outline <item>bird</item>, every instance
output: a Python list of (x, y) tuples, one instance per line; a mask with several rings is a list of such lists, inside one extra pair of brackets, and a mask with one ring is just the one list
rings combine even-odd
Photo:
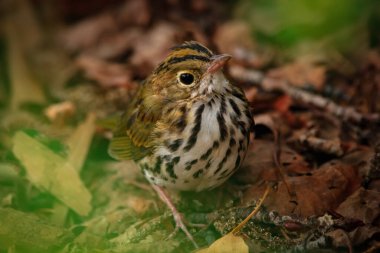
[(118, 160), (133, 160), (158, 194), (171, 210), (176, 224), (176, 230), (181, 229), (197, 248), (196, 242), (186, 227), (182, 217), (171, 200), (167, 191), (193, 191), (197, 192), (212, 189), (224, 183), (239, 167), (243, 161), (247, 151), (254, 123), (249, 104), (242, 90), (230, 82), (223, 72), (223, 68), (232, 56), (225, 54), (214, 54), (210, 49), (195, 41), (187, 41), (172, 48), (166, 57), (143, 82), (123, 114), (120, 117), (108, 148), (110, 156)]

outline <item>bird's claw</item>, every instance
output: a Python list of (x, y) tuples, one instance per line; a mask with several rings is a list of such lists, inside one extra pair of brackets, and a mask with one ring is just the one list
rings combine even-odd
[(195, 248), (199, 248), (199, 246), (198, 246), (190, 232), (188, 230), (186, 226), (183, 221), (183, 218), (181, 214), (177, 212), (178, 213), (173, 213), (173, 217), (175, 221), (176, 225), (174, 230), (169, 236), (169, 238), (173, 237), (179, 230), (180, 229), (183, 231), (188, 238), (193, 244)]

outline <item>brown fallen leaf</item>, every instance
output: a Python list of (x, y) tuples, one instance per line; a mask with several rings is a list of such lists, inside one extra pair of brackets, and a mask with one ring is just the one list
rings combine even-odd
[[(288, 193), (286, 187), (283, 182), (279, 182), (276, 189), (273, 189), (264, 204), (269, 210), (276, 211), (282, 215), (296, 214), (302, 217), (308, 217), (314, 215), (322, 215), (327, 211), (333, 209), (339, 205), (342, 201), (359, 187), (361, 182), (360, 178), (358, 178), (356, 169), (352, 165), (345, 164), (338, 160), (334, 160), (322, 165), (319, 169), (302, 176), (288, 177), (288, 184), (292, 186), (297, 197), (295, 203), (293, 198)], [(244, 194), (244, 202), (248, 203), (262, 195), (265, 188), (263, 184), (256, 184), (249, 188)]]
[(358, 174), (360, 176), (361, 180), (365, 179), (371, 174), (373, 167), (373, 162), (376, 155), (377, 151), (374, 152), (374, 150), (368, 147), (362, 146), (358, 146), (357, 148), (346, 155), (342, 158), (342, 162), (347, 163), (345, 164), (350, 164), (356, 168), (357, 168)]
[(251, 33), (251, 29), (247, 23), (245, 22), (234, 20), (236, 21), (229, 21), (221, 25), (217, 26), (213, 40), (217, 46), (220, 52), (231, 54), (233, 56), (232, 60), (232, 64), (240, 64), (255, 68), (259, 68), (265, 65), (269, 60), (268, 56), (264, 56), (257, 53), (256, 46), (252, 38)]
[(118, 22), (122, 25), (126, 25), (147, 26), (150, 21), (152, 17), (151, 9), (149, 5), (149, 1), (145, 0), (141, 0), (139, 1), (126, 1), (116, 11), (117, 12), (117, 16)]
[(89, 79), (96, 80), (101, 86), (106, 87), (129, 87), (132, 82), (132, 73), (124, 65), (108, 62), (91, 56), (85, 55), (81, 55), (77, 60), (77, 64), (79, 68), (84, 70), (86, 75)]
[(196, 251), (196, 253), (232, 253), (230, 252), (239, 253), (248, 253), (249, 251), (248, 246), (247, 246), (242, 238), (234, 235), (230, 233), (217, 240), (213, 243), (207, 248)]
[(104, 12), (96, 16), (89, 18), (83, 20), (83, 21), (76, 24), (71, 27), (68, 27), (65, 31), (61, 33), (59, 38), (61, 42), (62, 41), (65, 48), (71, 51), (77, 51), (85, 49), (92, 46), (100, 40), (100, 38), (106, 34), (109, 34), (117, 31), (117, 26), (116, 21), (112, 13), (108, 12)]
[(276, 69), (273, 69), (268, 72), (268, 77), (282, 79), (286, 80), (292, 84), (298, 86), (305, 86), (306, 84), (310, 84), (314, 86), (316, 90), (321, 90), (325, 84), (326, 74), (326, 67), (318, 64), (313, 59), (305, 58), (303, 59), (299, 59), (294, 62), (280, 67)]
[(380, 192), (372, 190), (367, 190), (363, 188), (359, 188), (357, 191), (350, 196), (343, 202), (339, 206), (336, 210), (336, 212), (343, 216), (347, 218), (351, 218), (363, 221), (366, 224), (372, 224), (380, 215)]
[[(242, 166), (234, 177), (243, 183), (250, 184), (256, 183), (262, 180), (267, 181), (275, 181), (279, 179), (276, 173), (276, 166), (273, 159), (275, 150), (275, 145), (273, 141), (256, 139), (247, 154)], [(311, 172), (311, 168), (300, 154), (283, 144), (281, 148), (280, 161), (286, 174), (291, 175), (302, 175)]]
[(140, 37), (140, 39), (134, 48), (134, 52), (131, 58), (131, 64), (138, 68), (141, 76), (147, 76), (159, 63), (163, 59), (170, 49), (172, 47), (176, 44), (176, 39), (178, 39), (179, 31), (181, 31), (181, 28), (174, 24), (166, 22), (159, 22), (150, 29), (147, 33)]
[(349, 236), (354, 245), (358, 245), (363, 243), (375, 236), (378, 235), (380, 235), (380, 227), (378, 226), (374, 226), (366, 225), (357, 228), (349, 233)]
[(378, 236), (380, 233), (380, 229), (377, 221), (380, 216), (380, 192), (376, 191), (359, 188), (357, 191), (347, 198), (344, 202), (340, 204), (336, 211), (345, 218), (358, 220), (363, 222), (363, 226), (359, 226), (352, 231), (348, 232), (344, 235), (338, 230), (331, 231), (328, 235), (332, 240), (333, 244), (337, 247), (341, 247), (345, 245), (348, 239), (353, 246), (359, 245), (370, 239), (377, 234)]
[(182, 43), (184, 41), (194, 40), (199, 42), (204, 45), (210, 47), (209, 40), (209, 39), (200, 25), (194, 20), (179, 20), (179, 26), (181, 26), (182, 31), (180, 35), (180, 37), (178, 37), (178, 43)]
[(139, 27), (128, 27), (122, 31), (115, 33), (110, 34), (105, 37), (103, 37), (94, 45), (90, 47), (83, 50), (81, 54), (89, 55), (101, 59), (120, 60), (124, 62), (125, 56), (129, 54), (133, 50), (134, 46), (138, 43), (140, 39), (144, 34), (144, 30)]

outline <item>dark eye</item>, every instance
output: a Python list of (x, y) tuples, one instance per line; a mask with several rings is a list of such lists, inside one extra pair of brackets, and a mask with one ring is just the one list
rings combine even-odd
[(180, 83), (184, 85), (190, 85), (194, 83), (194, 75), (190, 73), (186, 72), (182, 73), (180, 73), (179, 78)]

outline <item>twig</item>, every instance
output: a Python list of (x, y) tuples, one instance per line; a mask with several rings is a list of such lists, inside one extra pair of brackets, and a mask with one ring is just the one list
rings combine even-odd
[(272, 118), (271, 118), (266, 115), (260, 115), (256, 117), (255, 118), (256, 125), (261, 124), (265, 125), (267, 127), (271, 130), (273, 134), (274, 144), (273, 159), (275, 166), (276, 171), (280, 178), (284, 183), (290, 196), (292, 197), (296, 195), (294, 191), (293, 191), (288, 183), (287, 179), (287, 175), (284, 171), (284, 169), (280, 162), (281, 152), (281, 140), (280, 133), (277, 128), (276, 128)]
[(305, 134), (303, 134), (299, 137), (299, 141), (303, 144), (313, 149), (314, 150), (321, 151), (327, 154), (329, 154), (339, 156), (343, 155), (344, 152), (341, 146), (341, 144), (340, 140), (328, 140), (309, 135)]
[(239, 232), (242, 228), (254, 215), (258, 213), (259, 210), (262, 205), (268, 194), (270, 189), (269, 185), (267, 185), (267, 186), (264, 193), (262, 197), (257, 204), (252, 212), (237, 226), (229, 233), (231, 233), (235, 235)]
[(250, 70), (240, 67), (235, 66), (230, 68), (230, 72), (233, 77), (241, 81), (246, 82), (254, 83), (260, 86), (266, 91), (279, 91), (283, 92), (287, 94), (294, 99), (302, 102), (308, 104), (312, 105), (318, 108), (324, 109), (329, 112), (345, 120), (351, 120), (358, 123), (364, 120), (373, 121), (380, 121), (380, 116), (378, 113), (368, 114), (363, 114), (359, 112), (352, 107), (344, 107), (337, 104), (331, 100), (327, 98), (301, 90), (290, 85), (286, 80), (267, 77), (260, 71)]
[(290, 186), (288, 183), (287, 179), (287, 175), (284, 171), (284, 169), (280, 162), (281, 148), (281, 140), (279, 136), (280, 135), (278, 131), (276, 130), (274, 133), (275, 150), (273, 154), (273, 157), (276, 169), (281, 178), (281, 179), (284, 183), (287, 189), (288, 193), (291, 198), (296, 198), (296, 194), (293, 188), (292, 190)]

